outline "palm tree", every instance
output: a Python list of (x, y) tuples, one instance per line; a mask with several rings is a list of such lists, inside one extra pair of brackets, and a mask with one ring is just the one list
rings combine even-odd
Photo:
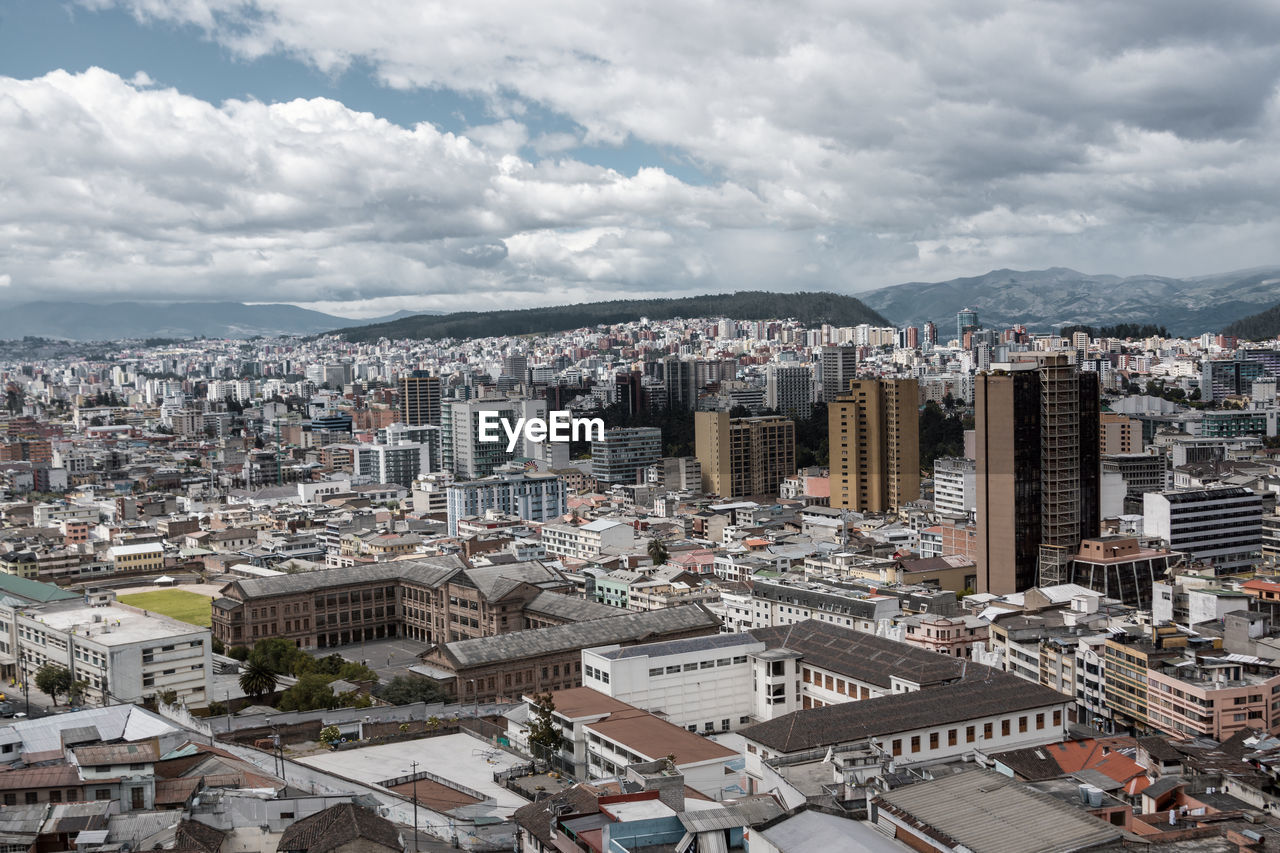
[(241, 672), (239, 680), (239, 685), (242, 690), (256, 699), (264, 695), (274, 692), (278, 682), (276, 673), (264, 664), (256, 661), (249, 661)]
[(649, 541), (647, 548), (647, 552), (655, 566), (664, 565), (668, 558), (668, 553), (663, 543), (659, 540), (655, 538)]

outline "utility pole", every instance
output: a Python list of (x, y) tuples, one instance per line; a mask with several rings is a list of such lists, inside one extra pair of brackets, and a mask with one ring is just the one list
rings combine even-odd
[(415, 760), (410, 762), (412, 785), (413, 819), (414, 835), (414, 853), (418, 853), (419, 849), (418, 832), (418, 805), (417, 790), (416, 786), (417, 782), (417, 769), (419, 765)]

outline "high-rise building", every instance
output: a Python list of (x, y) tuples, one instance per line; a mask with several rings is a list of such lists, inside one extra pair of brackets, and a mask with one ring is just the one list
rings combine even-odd
[(975, 376), (978, 548), (978, 591), (1000, 594), (1016, 592), (1038, 585), (1063, 582), (1068, 565), (1083, 539), (1098, 536), (1100, 517), (1099, 389), (1097, 373), (1082, 372), (1062, 353), (1034, 353), (1024, 360), (1001, 364), (999, 370)]
[(675, 410), (691, 410), (697, 407), (699, 385), (697, 378), (697, 365), (695, 361), (682, 359), (677, 356), (669, 356), (661, 360), (662, 374), (666, 395), (666, 407)]
[(915, 379), (878, 380), (874, 379), (852, 380), (848, 392), (835, 398), (828, 409), (831, 506), (863, 512), (888, 512), (920, 498), (919, 448), (919, 388)]
[(961, 457), (942, 457), (934, 461), (934, 501), (935, 509), (939, 514), (972, 517), (976, 507), (976, 465), (975, 460)]
[(821, 385), (820, 400), (829, 403), (848, 390), (850, 381), (855, 378), (857, 369), (857, 348), (850, 346), (823, 347), (819, 361), (821, 376)]
[(486, 512), (493, 511), (535, 522), (550, 522), (567, 512), (567, 491), (564, 479), (548, 474), (511, 474), (498, 475), (487, 479), (450, 484), (446, 487), (448, 528), (449, 535), (456, 536), (458, 519), (471, 516), (483, 516)]
[(459, 478), (478, 479), (492, 475), (498, 467), (512, 460), (520, 449), (507, 451), (508, 439), (503, 429), (497, 429), (498, 440), (482, 441), (480, 435), (480, 412), (490, 412), (514, 425), (524, 413), (518, 410), (517, 402), (501, 398), (448, 402), (444, 413), (442, 459), (444, 466)]
[(956, 338), (960, 345), (964, 346), (964, 336), (967, 331), (972, 331), (978, 327), (978, 314), (974, 309), (966, 308), (957, 313), (957, 333)]
[(765, 406), (787, 417), (808, 418), (813, 409), (813, 381), (811, 369), (806, 366), (790, 366), (772, 363), (767, 369), (765, 399)]
[(695, 411), (695, 452), (701, 467), (703, 491), (729, 498), (776, 494), (783, 479), (795, 472), (795, 423), (779, 416), (732, 418), (727, 411)]
[(417, 370), (400, 377), (400, 404), (402, 421), (409, 426), (434, 425), (441, 425), (441, 380), (427, 371)]
[(591, 441), (591, 474), (598, 482), (607, 483), (636, 484), (643, 479), (645, 469), (662, 457), (662, 434), (660, 429), (655, 427), (606, 429), (603, 440)]
[(511, 354), (504, 358), (502, 370), (502, 376), (509, 377), (517, 383), (523, 383), (527, 381), (528, 371), (528, 361), (527, 356), (520, 354)]

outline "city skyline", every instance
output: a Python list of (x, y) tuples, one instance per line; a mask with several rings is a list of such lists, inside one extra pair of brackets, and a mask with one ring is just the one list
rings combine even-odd
[(1280, 17), (1264, 6), (1225, 13), (1186, 4), (1153, 11), (1032, 4), (960, 10), (923, 3), (886, 14), (874, 7), (703, 9), (468, 8), (446, 16), (392, 2), (372, 16), (350, 3), (81, 1), (62, 5), (16, 0), (0, 19), (0, 145), (13, 177), (1, 190), (0, 299), (230, 299), (295, 303), (358, 318), (418, 309), (493, 308), (747, 288), (852, 292), (903, 282), (1060, 265), (1096, 272), (1190, 276), (1273, 263), (1276, 90)]

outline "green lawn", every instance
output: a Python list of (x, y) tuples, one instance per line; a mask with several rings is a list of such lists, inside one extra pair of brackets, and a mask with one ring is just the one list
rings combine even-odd
[(176, 589), (122, 595), (118, 597), (121, 602), (139, 608), (162, 614), (181, 621), (208, 628), (211, 623), (210, 597), (202, 594)]

